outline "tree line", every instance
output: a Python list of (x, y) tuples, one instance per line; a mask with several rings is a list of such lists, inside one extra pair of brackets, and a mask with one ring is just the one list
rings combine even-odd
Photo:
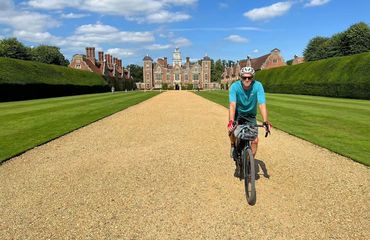
[(311, 39), (308, 44), (304, 51), (304, 55), (305, 61), (312, 61), (334, 57), (351, 55), (370, 51), (370, 29), (368, 25), (364, 22), (360, 22), (353, 25), (343, 32), (337, 33), (330, 37), (326, 37), (318, 36)]
[(41, 45), (36, 47), (28, 47), (24, 45), (15, 38), (8, 38), (0, 40), (0, 57), (5, 57), (18, 59), (25, 60), (30, 60), (48, 64), (53, 64), (57, 65), (68, 66), (69, 62), (60, 51), (59, 47), (45, 45)]

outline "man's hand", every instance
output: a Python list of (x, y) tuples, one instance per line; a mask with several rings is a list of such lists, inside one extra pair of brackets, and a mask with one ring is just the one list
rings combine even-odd
[(234, 129), (236, 125), (233, 123), (235, 123), (234, 120), (230, 120), (227, 126), (229, 132), (232, 132)]
[(265, 121), (264, 123), (263, 121), (263, 125), (266, 131), (266, 133), (265, 137), (269, 136), (267, 135), (272, 133), (270, 131), (272, 128), (272, 126), (270, 122), (269, 121)]

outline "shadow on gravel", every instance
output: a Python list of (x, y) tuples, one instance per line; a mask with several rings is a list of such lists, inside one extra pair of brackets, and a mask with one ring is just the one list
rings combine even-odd
[[(268, 171), (266, 165), (262, 160), (256, 159), (255, 160), (256, 177), (256, 179), (257, 181), (260, 177), (260, 175), (263, 175), (264, 177), (269, 179), (270, 178), (270, 174), (269, 176)], [(262, 169), (262, 173), (260, 173), (261, 171)]]

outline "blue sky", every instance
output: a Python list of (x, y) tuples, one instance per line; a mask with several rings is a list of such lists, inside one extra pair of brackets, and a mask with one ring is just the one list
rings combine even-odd
[(370, 0), (288, 0), (284, 1), (272, 0), (73, 0), (0, 0), (0, 38), (16, 37), (28, 46), (36, 46), (42, 44), (52, 45), (60, 47), (65, 56), (70, 59), (75, 53), (84, 53), (87, 46), (91, 46), (122, 59), (124, 65), (133, 64), (142, 65), (142, 58), (148, 53), (153, 59), (166, 56), (172, 61), (172, 52), (175, 47), (180, 47), (183, 59), (188, 56), (193, 60), (200, 59), (206, 54), (214, 59), (239, 60), (247, 56), (256, 57), (269, 53), (273, 48), (279, 48), (285, 60), (289, 60), (295, 55), (302, 55), (309, 40), (316, 36), (329, 36), (345, 30), (351, 25), (360, 21), (370, 24)]

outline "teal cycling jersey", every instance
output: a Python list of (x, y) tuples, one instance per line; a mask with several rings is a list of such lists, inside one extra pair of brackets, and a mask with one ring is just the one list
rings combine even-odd
[(251, 87), (247, 90), (244, 89), (241, 81), (239, 80), (232, 84), (229, 91), (229, 102), (236, 102), (236, 107), (235, 120), (242, 118), (251, 123), (256, 123), (257, 104), (265, 104), (266, 102), (264, 90), (262, 85), (260, 81), (254, 80), (252, 83)]

